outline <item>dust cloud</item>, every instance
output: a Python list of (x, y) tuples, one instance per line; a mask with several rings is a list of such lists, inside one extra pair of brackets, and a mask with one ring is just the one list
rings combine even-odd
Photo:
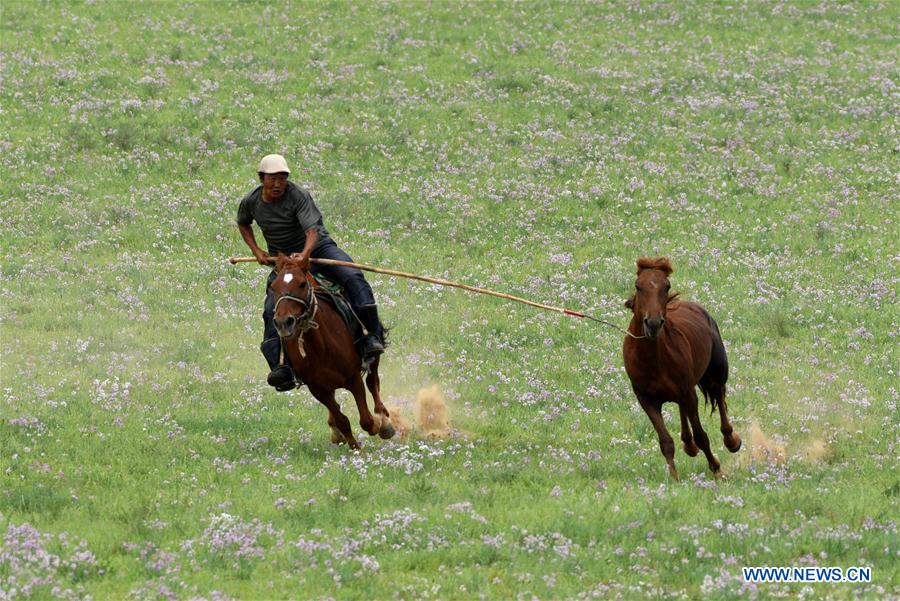
[(392, 422), (400, 437), (405, 438), (414, 431), (424, 437), (438, 439), (446, 439), (454, 435), (450, 420), (450, 412), (439, 385), (435, 384), (427, 387), (420, 388), (412, 405), (407, 404), (387, 403), (386, 407), (390, 413)]
[(448, 438), (451, 434), (447, 406), (438, 385), (433, 386), (419, 390), (415, 403), (415, 408), (418, 428), (427, 436), (437, 438)]
[(749, 452), (739, 463), (744, 464), (783, 463), (789, 459), (806, 461), (814, 463), (825, 460), (831, 452), (823, 439), (814, 438), (800, 445), (793, 446), (790, 454), (786, 445), (770, 438), (762, 429), (758, 423), (753, 422), (750, 429), (749, 440)]
[(771, 440), (762, 430), (758, 424), (754, 422), (751, 426), (750, 439), (750, 458), (752, 462), (759, 463), (771, 462), (774, 463), (782, 463), (786, 458), (786, 454), (784, 445)]
[(826, 458), (829, 453), (829, 451), (824, 441), (819, 439), (814, 439), (808, 444), (804, 450), (804, 455), (807, 460), (813, 462), (819, 462)]

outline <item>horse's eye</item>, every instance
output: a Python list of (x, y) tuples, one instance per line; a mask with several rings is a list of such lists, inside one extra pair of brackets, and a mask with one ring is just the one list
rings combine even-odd
[(641, 290), (641, 288), (640, 287), (636, 285), (635, 287), (636, 291), (640, 292)]

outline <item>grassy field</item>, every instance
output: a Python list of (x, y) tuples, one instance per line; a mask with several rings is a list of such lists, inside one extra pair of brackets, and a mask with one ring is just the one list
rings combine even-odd
[[(883, 598), (900, 596), (898, 359), (898, 2), (449, 3), (55, 2), (6, 1), (0, 7), (0, 92), (2, 391), (0, 415), (0, 598), (291, 599)], [(731, 363), (729, 406), (745, 449), (727, 454), (715, 418), (703, 418), (728, 480), (715, 482), (702, 459), (675, 453), (682, 482), (670, 480), (650, 422), (637, 405), (622, 367), (620, 334), (612, 329), (456, 290), (370, 275), (394, 344), (383, 361), (383, 394), (409, 426), (404, 436), (388, 442), (363, 437), (361, 454), (330, 445), (325, 410), (304, 390), (279, 395), (268, 387), (259, 346), (265, 268), (225, 262), (247, 252), (233, 224), (238, 199), (256, 184), (255, 163), (270, 151), (286, 155), (295, 180), (311, 190), (339, 244), (360, 262), (450, 279), (595, 314), (625, 327), (636, 258), (666, 254), (674, 263), (673, 288), (706, 306), (720, 323)], [(741, 566), (870, 566), (871, 583), (747, 583)], [(447, 410), (449, 422), (416, 415), (425, 400)], [(356, 426), (355, 407), (345, 394), (344, 409)], [(677, 411), (666, 418), (677, 438)]]

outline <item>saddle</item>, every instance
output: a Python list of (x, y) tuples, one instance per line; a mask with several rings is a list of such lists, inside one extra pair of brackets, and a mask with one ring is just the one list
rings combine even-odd
[(315, 283), (313, 290), (319, 300), (324, 300), (337, 311), (350, 331), (354, 346), (360, 356), (363, 356), (363, 347), (364, 329), (361, 322), (354, 312), (349, 302), (345, 296), (343, 288), (320, 274), (311, 274)]

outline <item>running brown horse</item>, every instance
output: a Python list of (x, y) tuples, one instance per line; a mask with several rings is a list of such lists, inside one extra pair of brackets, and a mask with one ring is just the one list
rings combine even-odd
[(725, 348), (716, 322), (699, 304), (680, 300), (670, 290), (669, 276), (674, 270), (666, 257), (638, 259), (636, 292), (625, 304), (634, 312), (623, 347), (625, 367), (638, 401), (650, 419), (658, 435), (660, 448), (673, 478), (678, 480), (674, 459), (675, 445), (665, 426), (661, 411), (663, 402), (678, 403), (681, 422), (681, 438), (685, 452), (692, 457), (697, 455), (699, 447), (704, 453), (716, 478), (723, 475), (718, 461), (711, 451), (709, 439), (700, 422), (695, 386), (699, 385), (706, 402), (719, 411), (722, 434), (726, 448), (733, 453), (741, 448), (741, 439), (729, 423), (725, 398), (728, 366)]
[[(395, 433), (388, 411), (380, 400), (379, 356), (370, 364), (364, 385), (362, 373), (362, 360), (355, 347), (351, 332), (343, 319), (330, 302), (319, 299), (309, 268), (309, 253), (288, 257), (280, 254), (276, 260), (276, 279), (270, 284), (275, 300), (274, 322), (290, 364), (316, 399), (329, 410), (328, 423), (332, 431), (331, 441), (336, 444), (345, 443), (357, 450), (359, 445), (353, 434), (349, 419), (343, 414), (335, 398), (335, 390), (344, 388), (350, 391), (356, 402), (360, 418), (360, 426), (368, 433), (389, 440)], [(373, 397), (375, 416), (369, 411), (365, 391), (367, 386)]]

